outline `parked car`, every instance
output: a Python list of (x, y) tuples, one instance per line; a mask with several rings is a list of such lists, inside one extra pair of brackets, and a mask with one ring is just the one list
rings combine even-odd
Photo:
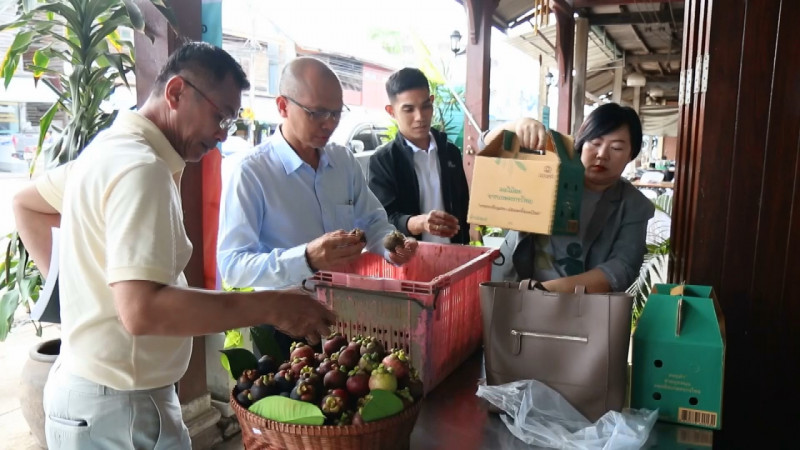
[(338, 126), (332, 135), (330, 141), (348, 147), (355, 153), (369, 152), (374, 150), (382, 144), (390, 140), (389, 130), (393, 125), (388, 115), (380, 113), (356, 112), (354, 111), (343, 115)]
[(19, 139), (17, 134), (0, 134), (0, 172), (23, 172), (29, 169), (29, 162), (25, 160), (24, 151), (18, 151), (18, 145)]
[[(0, 172), (24, 172), (29, 170), (36, 152), (39, 138), (39, 131), (27, 131), (25, 132), (6, 134), (0, 134)], [(45, 148), (52, 143), (52, 138), (49, 134), (43, 144)]]

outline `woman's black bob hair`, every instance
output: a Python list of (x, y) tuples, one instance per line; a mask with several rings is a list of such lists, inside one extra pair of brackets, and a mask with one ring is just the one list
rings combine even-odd
[(598, 107), (593, 111), (589, 115), (581, 126), (577, 134), (575, 141), (575, 151), (580, 154), (584, 143), (614, 131), (626, 124), (630, 133), (631, 149), (631, 160), (637, 157), (641, 150), (642, 144), (642, 126), (638, 115), (634, 109), (614, 103), (607, 103)]

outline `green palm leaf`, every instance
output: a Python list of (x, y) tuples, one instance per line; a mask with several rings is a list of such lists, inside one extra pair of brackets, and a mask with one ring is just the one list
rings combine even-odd
[[(101, 104), (110, 97), (119, 79), (129, 87), (127, 75), (135, 70), (130, 46), (119, 40), (118, 28), (124, 26), (142, 32), (145, 28), (144, 16), (133, 0), (42, 0), (28, 11), (26, 2), (22, 14), (9, 23), (0, 24), (0, 31), (19, 29), (0, 66), (0, 74), (6, 87), (10, 84), (24, 54), (33, 49), (33, 61), (26, 68), (34, 73), (34, 82), (42, 82), (58, 96), (57, 100), (40, 119), (39, 136), (35, 162), (42, 153), (49, 164), (62, 164), (75, 159), (98, 132), (110, 125), (116, 113), (109, 114), (101, 109)], [(39, 273), (18, 237), (12, 234), (7, 248), (0, 278), (0, 340), (5, 340), (16, 308), (37, 301), (42, 281)], [(152, 0), (155, 6), (173, 27), (177, 22), (168, 4), (161, 0)], [(52, 123), (59, 113), (64, 114), (66, 124), (63, 130), (56, 130)], [(52, 140), (45, 146), (48, 134), (53, 134)]]

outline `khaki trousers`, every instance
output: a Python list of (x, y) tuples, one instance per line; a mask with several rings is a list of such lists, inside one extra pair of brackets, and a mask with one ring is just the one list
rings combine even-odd
[(173, 385), (155, 389), (135, 391), (119, 391), (67, 373), (57, 359), (50, 372), (44, 392), (45, 428), (48, 450), (67, 450), (122, 449), (141, 450), (179, 449), (192, 450), (188, 430), (182, 422), (181, 408)]

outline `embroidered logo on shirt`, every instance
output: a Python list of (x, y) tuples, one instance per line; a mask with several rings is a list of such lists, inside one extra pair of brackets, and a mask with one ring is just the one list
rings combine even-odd
[(448, 167), (452, 169), (456, 168), (457, 167), (455, 163), (452, 161), (448, 161)]

